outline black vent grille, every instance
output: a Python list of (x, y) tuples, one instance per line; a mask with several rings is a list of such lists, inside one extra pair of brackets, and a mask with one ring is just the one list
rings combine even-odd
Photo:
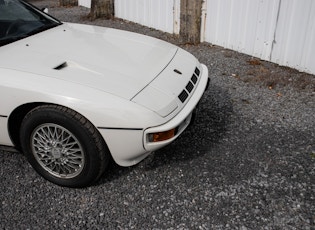
[(188, 82), (186, 86), (179, 95), (178, 97), (181, 102), (184, 103), (189, 96), (189, 94), (193, 91), (194, 87), (198, 80), (198, 78), (200, 74), (200, 70), (196, 67), (194, 71), (194, 73), (191, 78), (189, 82)]
[(190, 82), (186, 85), (186, 89), (190, 94), (192, 90), (193, 90), (194, 86), (192, 82)]
[(185, 90), (183, 90), (178, 97), (182, 103), (186, 100), (189, 95)]
[(191, 77), (191, 80), (195, 85), (197, 81), (198, 80), (195, 74)]
[(196, 66), (194, 73), (198, 76), (199, 76), (200, 72), (200, 71)]

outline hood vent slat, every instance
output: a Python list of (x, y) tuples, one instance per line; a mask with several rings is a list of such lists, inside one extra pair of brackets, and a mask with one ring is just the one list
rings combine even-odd
[(67, 67), (68, 66), (67, 62), (65, 62), (53, 68), (56, 70), (60, 70)]

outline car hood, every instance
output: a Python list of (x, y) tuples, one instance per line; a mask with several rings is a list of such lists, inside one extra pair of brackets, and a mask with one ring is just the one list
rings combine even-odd
[(82, 85), (106, 92), (129, 100), (156, 78), (161, 72), (170, 62), (175, 55), (178, 48), (175, 46), (160, 40), (146, 36), (124, 31), (94, 26), (65, 23), (65, 24), (10, 44), (5, 46), (1, 47), (0, 58), (0, 67), (37, 74), (49, 78), (55, 78), (65, 81), (71, 82)]

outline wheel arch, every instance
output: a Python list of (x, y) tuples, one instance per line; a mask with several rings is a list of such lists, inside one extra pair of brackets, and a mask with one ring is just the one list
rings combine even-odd
[(8, 130), (10, 138), (16, 149), (20, 151), (21, 149), (20, 139), (19, 136), (21, 124), (24, 118), (28, 112), (37, 107), (43, 105), (47, 104), (49, 103), (44, 103), (36, 102), (34, 103), (29, 103), (21, 105), (13, 110), (9, 117), (8, 122)]
[[(32, 110), (38, 107), (46, 105), (50, 105), (61, 106), (65, 108), (70, 109), (78, 113), (86, 119), (93, 125), (91, 121), (87, 118), (77, 111), (73, 110), (73, 109), (66, 106), (53, 103), (38, 102), (34, 102), (32, 103), (28, 103), (21, 105), (13, 110), (9, 117), (8, 122), (8, 132), (10, 137), (13, 144), (17, 150), (21, 151), (20, 134), (20, 130), (22, 122), (26, 115)], [(102, 140), (104, 141), (106, 146), (108, 145), (104, 139)]]

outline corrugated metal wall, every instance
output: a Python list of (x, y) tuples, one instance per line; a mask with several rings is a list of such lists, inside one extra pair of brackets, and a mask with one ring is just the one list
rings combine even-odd
[(116, 17), (131, 21), (153, 28), (167, 32), (172, 33), (179, 33), (179, 19), (180, 15), (179, 13), (179, 9), (180, 0), (132, 0), (134, 1), (126, 0), (115, 0), (115, 15)]
[(207, 13), (205, 31), (205, 41), (263, 59), (311, 73), (315, 73), (315, 59), (311, 57), (315, 50), (315, 0), (207, 0)]
[(315, 60), (314, 56), (315, 52), (315, 0), (289, 0), (291, 1), (282, 0), (281, 3), (277, 27), (275, 35), (275, 43), (271, 57), (271, 61), (283, 65), (290, 66), (303, 71), (315, 74)]

